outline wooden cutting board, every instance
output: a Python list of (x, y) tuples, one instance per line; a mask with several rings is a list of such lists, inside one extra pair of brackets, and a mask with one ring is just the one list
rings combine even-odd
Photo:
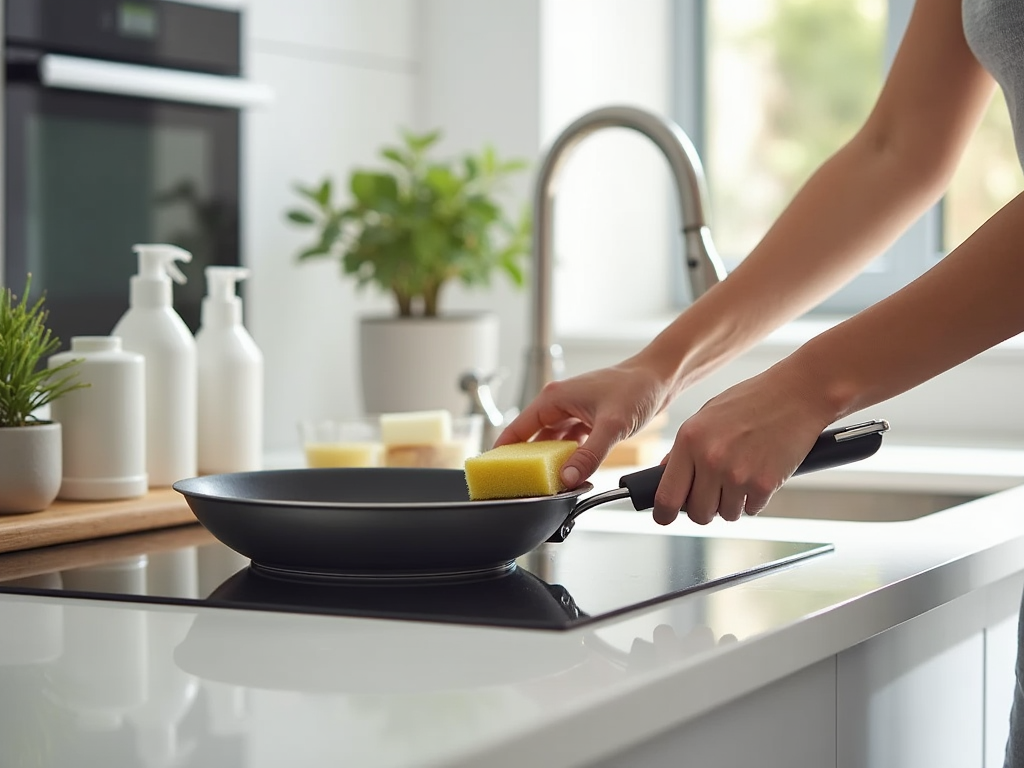
[(217, 544), (217, 540), (200, 524), (191, 524), (162, 529), (88, 540), (0, 554), (0, 584), (6, 586), (7, 582), (60, 571), (106, 564), (117, 560), (145, 555), (149, 556), (187, 547), (198, 547)]
[(48, 509), (34, 513), (10, 515), (0, 514), (0, 553), (41, 547), (193, 523), (197, 521), (182, 496), (171, 488), (150, 491), (146, 496), (135, 499), (97, 502), (57, 501)]

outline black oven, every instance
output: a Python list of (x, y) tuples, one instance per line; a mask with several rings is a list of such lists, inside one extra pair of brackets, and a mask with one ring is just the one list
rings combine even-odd
[(129, 277), (137, 271), (133, 243), (170, 242), (193, 252), (193, 262), (181, 265), (189, 282), (175, 288), (175, 307), (194, 331), (197, 327), (207, 264), (239, 264), (240, 109), (267, 99), (265, 89), (241, 77), (241, 21), (239, 11), (160, 0), (6, 0), (4, 19), (6, 81), (4, 93), (4, 224), (3, 283), (20, 294), (27, 272), (32, 274), (32, 298), (45, 292), (52, 327), (66, 349), (72, 335), (107, 335), (127, 307)]

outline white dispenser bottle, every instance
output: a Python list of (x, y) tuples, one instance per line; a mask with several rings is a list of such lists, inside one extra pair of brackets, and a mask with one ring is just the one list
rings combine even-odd
[(71, 392), (51, 403), (51, 418), (62, 424), (63, 478), (58, 496), (63, 499), (92, 500), (131, 498), (145, 495), (148, 487), (145, 460), (145, 373), (143, 355), (122, 350), (122, 340), (117, 337), (71, 337), (70, 350), (49, 357), (49, 367), (56, 367), (70, 360), (78, 359), (77, 380), (89, 386)]
[(202, 303), (201, 325), (196, 337), (198, 360), (198, 470), (203, 474), (258, 470), (262, 467), (263, 373), (263, 355), (242, 323), (242, 300), (236, 293), (235, 284), (249, 275), (248, 270), (240, 267), (211, 266), (206, 268), (207, 294)]
[(195, 341), (189, 329), (173, 308), (171, 278), (180, 283), (185, 283), (185, 277), (175, 265), (176, 261), (190, 262), (192, 257), (188, 251), (169, 244), (140, 244), (132, 247), (139, 259), (139, 272), (130, 281), (130, 305), (111, 333), (122, 338), (124, 349), (142, 354), (145, 360), (146, 388), (146, 463), (150, 487), (167, 487), (176, 481), (197, 475), (197, 378)]

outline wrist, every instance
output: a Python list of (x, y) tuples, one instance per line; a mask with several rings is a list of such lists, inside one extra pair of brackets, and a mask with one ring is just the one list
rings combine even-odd
[(839, 360), (829, 353), (828, 345), (823, 344), (816, 338), (804, 344), (778, 365), (785, 368), (795, 379), (798, 390), (819, 416), (824, 426), (834, 423), (859, 409), (859, 387)]
[(660, 333), (632, 358), (632, 362), (646, 369), (660, 381), (672, 400), (688, 387), (703, 378), (733, 355), (733, 348), (724, 328), (711, 322), (708, 318), (699, 317), (695, 307), (691, 307)]
[(686, 356), (685, 345), (681, 341), (668, 338), (666, 330), (629, 359), (626, 364), (643, 368), (660, 383), (671, 399), (681, 391), (684, 385), (684, 363)]

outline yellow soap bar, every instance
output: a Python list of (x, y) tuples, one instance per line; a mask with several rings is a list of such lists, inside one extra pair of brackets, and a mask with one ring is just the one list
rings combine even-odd
[(615, 445), (601, 464), (602, 468), (621, 467), (646, 467), (659, 464), (667, 449), (658, 435), (645, 436), (641, 433)]
[(474, 500), (554, 495), (565, 489), (559, 477), (559, 469), (578, 447), (576, 441), (538, 441), (504, 445), (465, 460), (465, 469), (470, 498)]
[(466, 450), (464, 444), (460, 442), (450, 442), (428, 445), (387, 445), (384, 454), (384, 467), (408, 467), (458, 469), (462, 467), (466, 456)]
[(425, 445), (450, 442), (452, 438), (452, 422), (451, 413), (446, 410), (432, 410), (381, 414), (379, 419), (380, 423), (381, 440), (386, 445)]
[(364, 442), (360, 443), (309, 443), (305, 447), (307, 466), (313, 468), (355, 467), (375, 467), (380, 465), (382, 447), (379, 443)]

